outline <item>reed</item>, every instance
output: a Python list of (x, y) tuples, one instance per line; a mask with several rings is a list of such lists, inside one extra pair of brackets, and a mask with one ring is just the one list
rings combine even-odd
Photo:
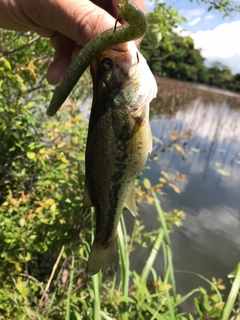
[[(235, 278), (232, 284), (232, 286), (225, 305), (224, 310), (223, 308), (222, 319), (220, 320), (227, 320), (229, 319), (235, 303), (238, 297), (239, 297), (239, 306), (240, 304), (240, 264), (239, 262), (233, 274), (234, 278)], [(239, 320), (240, 318), (240, 309), (239, 307), (238, 315), (236, 315), (236, 320), (237, 320), (237, 316)]]
[[(132, 241), (129, 240), (123, 215), (118, 228), (120, 267), (119, 280), (115, 275), (109, 287), (104, 286), (106, 291), (101, 296), (100, 289), (103, 284), (101, 282), (102, 276), (99, 274), (93, 277), (94, 299), (98, 301), (94, 303), (94, 320), (105, 319), (109, 320), (120, 319), (126, 320), (130, 319), (169, 320), (205, 319), (204, 311), (202, 314), (195, 313), (187, 315), (183, 312), (179, 312), (179, 306), (188, 299), (200, 294), (198, 300), (205, 290), (201, 288), (196, 288), (184, 296), (180, 296), (177, 292), (174, 267), (172, 261), (172, 254), (170, 236), (170, 232), (167, 227), (165, 220), (163, 211), (161, 208), (160, 202), (155, 193), (152, 194), (157, 215), (159, 222), (159, 229), (155, 236), (151, 238), (151, 250), (140, 275), (130, 269), (131, 247)], [(221, 306), (219, 310), (213, 310), (209, 313), (209, 317), (214, 319), (216, 314), (219, 314), (218, 319), (229, 320), (232, 309), (239, 293), (240, 283), (240, 267), (238, 267), (231, 291), (224, 307), (224, 305), (221, 293), (216, 285), (211, 281), (200, 275), (195, 274), (209, 284), (217, 297), (218, 304)], [(164, 273), (161, 278), (156, 272), (154, 268), (154, 263), (160, 250), (163, 252), (164, 269)], [(109, 305), (115, 305), (115, 312), (113, 317), (107, 310)], [(149, 279), (151, 278), (157, 290), (152, 291), (149, 287)], [(211, 296), (204, 295), (210, 300)]]

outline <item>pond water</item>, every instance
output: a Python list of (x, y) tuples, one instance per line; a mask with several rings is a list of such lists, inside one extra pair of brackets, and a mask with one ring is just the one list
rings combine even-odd
[[(158, 78), (159, 93), (157, 98), (151, 107), (151, 126), (153, 135), (161, 140), (163, 144), (154, 142), (153, 154), (158, 155), (158, 160), (148, 162), (149, 170), (144, 170), (142, 178), (146, 177), (154, 184), (158, 183), (162, 171), (168, 172), (173, 177), (177, 171), (185, 175), (185, 180), (174, 183), (179, 187), (181, 194), (176, 193), (169, 187), (164, 188), (165, 196), (159, 196), (164, 211), (171, 211), (176, 208), (184, 210), (186, 217), (183, 221), (183, 226), (176, 229), (171, 235), (174, 269), (198, 273), (210, 279), (214, 277), (223, 279), (226, 286), (228, 282), (226, 277), (235, 267), (240, 260), (240, 95), (230, 94), (223, 91), (167, 79)], [(176, 282), (179, 293), (184, 294), (199, 286), (204, 286), (204, 282), (196, 276), (176, 272)], [(147, 230), (156, 229), (156, 213), (154, 207), (141, 203), (140, 208), (140, 218), (144, 220)], [(140, 261), (148, 257), (148, 251), (137, 255), (132, 267), (137, 269)], [(155, 264), (156, 269), (160, 274), (163, 269), (163, 262), (160, 254)], [(181, 152), (172, 147), (173, 142), (182, 147)], [(190, 300), (187, 304), (190, 308), (193, 302)], [(171, 137), (175, 137), (175, 142)]]

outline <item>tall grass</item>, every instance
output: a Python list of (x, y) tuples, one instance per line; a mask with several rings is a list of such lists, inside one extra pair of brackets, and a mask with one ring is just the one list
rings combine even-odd
[(239, 262), (234, 272), (234, 276), (235, 278), (232, 284), (232, 286), (227, 300), (224, 308), (222, 316), (222, 320), (228, 320), (233, 309), (235, 301), (239, 295), (239, 305), (238, 320), (240, 319), (240, 277), (240, 264)]
[[(229, 320), (232, 315), (231, 320), (237, 320), (239, 314), (237, 300), (239, 296), (240, 282), (240, 262), (232, 275), (233, 279), (232, 288), (224, 305), (222, 294), (219, 290), (218, 285), (200, 275), (195, 275), (201, 278), (211, 287), (210, 292), (202, 288), (197, 288), (183, 296), (179, 295), (176, 287), (174, 267), (172, 261), (172, 252), (170, 236), (170, 231), (167, 226), (160, 203), (155, 193), (153, 193), (153, 200), (160, 227), (149, 238), (148, 247), (150, 251), (140, 274), (131, 269), (131, 252), (136, 241), (135, 234), (139, 233), (137, 227), (130, 240), (127, 231), (123, 215), (118, 226), (118, 237), (120, 264), (120, 271), (112, 277), (99, 273), (90, 278), (85, 275), (83, 271), (79, 270), (79, 260), (86, 260), (90, 246), (84, 240), (82, 245), (84, 248), (67, 259), (61, 268), (55, 282), (54, 275), (63, 253), (62, 249), (56, 262), (49, 280), (37, 307), (30, 303), (29, 298), (21, 286), (22, 293), (18, 287), (19, 295), (0, 289), (0, 293), (11, 301), (16, 307), (16, 320), (21, 319), (44, 320), (48, 319), (59, 320), (139, 320), (197, 320), (214, 319)], [(179, 307), (190, 298), (194, 299), (196, 310), (191, 315), (180, 311)], [(164, 269), (161, 276), (155, 271), (154, 266), (159, 251), (162, 251)], [(61, 288), (61, 281), (65, 269), (68, 275)], [(91, 224), (93, 230), (93, 218)], [(3, 319), (0, 312), (0, 319)]]
[[(130, 254), (128, 237), (123, 216), (121, 217), (121, 221), (118, 228), (120, 263), (120, 279), (115, 275), (109, 287), (102, 283), (102, 276), (100, 273), (92, 278), (92, 285), (94, 293), (94, 320), (105, 319), (110, 320), (117, 319), (121, 319), (125, 320), (130, 319), (168, 320), (185, 319), (206, 319), (204, 313), (194, 316), (179, 312), (178, 307), (188, 299), (197, 293), (202, 294), (201, 289), (197, 288), (182, 297), (177, 294), (172, 257), (171, 243), (168, 229), (164, 218), (164, 214), (161, 208), (160, 203), (155, 193), (153, 193), (154, 204), (156, 209), (157, 216), (160, 223), (160, 227), (152, 243), (152, 247), (141, 273), (138, 274), (130, 269)], [(221, 314), (219, 319), (225, 320), (229, 319), (231, 311), (236, 300), (240, 286), (240, 272), (238, 268), (233, 285), (225, 306), (222, 310), (214, 310), (215, 314)], [(161, 278), (154, 269), (154, 263), (160, 250), (163, 252), (164, 268), (164, 273)], [(210, 281), (202, 277), (205, 280), (214, 288), (216, 294), (220, 296), (219, 301), (222, 302), (222, 298), (217, 287)], [(115, 305), (115, 312), (114, 316), (107, 310), (109, 305)], [(150, 290), (148, 280), (151, 278), (156, 290)], [(106, 290), (105, 294), (101, 294), (101, 288), (103, 285)], [(209, 318), (215, 318), (210, 316)]]

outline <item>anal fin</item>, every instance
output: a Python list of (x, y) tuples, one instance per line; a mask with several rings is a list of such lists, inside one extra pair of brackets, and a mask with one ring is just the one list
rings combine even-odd
[(124, 206), (131, 212), (134, 217), (136, 216), (137, 211), (135, 199), (135, 190), (134, 185), (129, 195), (127, 200), (125, 201)]

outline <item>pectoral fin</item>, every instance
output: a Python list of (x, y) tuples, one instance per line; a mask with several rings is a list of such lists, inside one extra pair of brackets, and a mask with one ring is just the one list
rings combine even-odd
[(135, 199), (134, 186), (133, 187), (129, 195), (127, 200), (124, 204), (127, 209), (131, 212), (134, 217), (136, 216), (137, 211)]

